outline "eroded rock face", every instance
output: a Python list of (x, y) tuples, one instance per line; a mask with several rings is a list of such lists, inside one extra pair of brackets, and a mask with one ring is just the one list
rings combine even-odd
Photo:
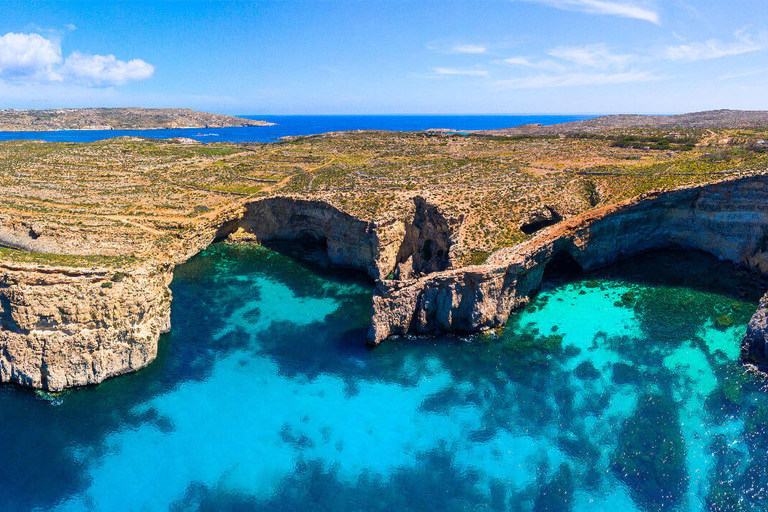
[(170, 270), (157, 268), (128, 275), (100, 270), (46, 269), (4, 266), (0, 281), (0, 381), (57, 391), (70, 387), (98, 383), (108, 377), (140, 369), (156, 358), (158, 336), (170, 328), (170, 293), (167, 288), (172, 276)]
[(252, 202), (246, 205), (242, 217), (230, 229), (243, 231), (259, 241), (285, 240), (296, 241), (307, 239), (325, 244), (329, 260), (333, 265), (363, 270), (374, 279), (384, 279), (394, 272), (401, 278), (448, 269), (452, 266), (456, 232), (461, 223), (461, 219), (448, 218), (436, 207), (420, 197), (414, 198), (414, 206), (409, 218), (379, 223), (362, 221), (321, 201), (277, 197)]
[[(208, 222), (182, 234), (177, 244), (156, 252), (152, 263), (141, 264), (125, 271), (22, 265), (0, 267), (0, 380), (56, 392), (69, 387), (98, 383), (111, 376), (138, 370), (155, 360), (159, 335), (170, 328), (170, 283), (174, 266), (197, 254), (211, 243), (237, 233), (248, 239), (257, 241), (310, 239), (324, 243), (331, 264), (363, 270), (374, 279), (382, 279), (403, 263), (403, 253), (412, 262), (417, 261), (418, 272), (449, 268), (456, 220), (445, 218), (437, 208), (418, 197), (409, 218), (379, 223), (361, 221), (323, 202), (279, 197), (240, 204), (221, 212)], [(29, 250), (57, 253), (76, 252), (88, 246), (83, 239), (64, 236), (47, 226), (39, 227), (9, 220), (4, 227), (0, 221), (0, 242)], [(433, 247), (433, 255), (424, 255), (424, 245)], [(416, 259), (408, 251), (411, 247), (420, 254)]]
[(742, 341), (742, 349), (741, 354), (743, 360), (756, 364), (764, 372), (768, 367), (768, 293), (761, 299), (757, 310), (751, 319), (748, 325), (747, 332)]
[[(566, 254), (587, 271), (642, 251), (675, 246), (706, 251), (724, 259), (768, 273), (768, 176), (759, 176), (678, 191), (650, 194), (621, 204), (599, 208), (544, 229), (530, 241), (493, 253), (484, 265), (455, 268), (456, 239), (462, 220), (449, 218), (423, 198), (415, 197), (413, 209), (405, 218), (379, 223), (362, 221), (320, 201), (278, 197), (243, 203), (211, 218), (209, 223), (182, 234), (177, 245), (159, 252), (153, 261), (116, 276), (114, 270), (60, 268), (25, 265), (0, 267), (0, 381), (56, 391), (69, 387), (101, 382), (105, 378), (143, 368), (156, 357), (159, 334), (170, 328), (170, 284), (173, 268), (210, 244), (238, 232), (255, 241), (312, 239), (323, 243), (332, 264), (363, 270), (378, 282), (373, 297), (373, 318), (369, 339), (376, 344), (393, 334), (480, 330), (503, 325), (540, 285), (546, 265), (559, 254)], [(764, 299), (750, 326), (744, 342), (744, 355), (753, 360), (768, 361), (768, 299)], [(57, 240), (42, 228), (18, 225), (12, 229), (27, 242)]]
[(446, 217), (436, 206), (429, 204), (423, 197), (415, 197), (413, 219), (406, 226), (405, 233), (397, 255), (396, 280), (409, 279), (415, 276), (446, 270), (454, 266), (455, 258), (456, 237), (458, 233), (458, 229), (463, 219)]
[(555, 224), (562, 219), (561, 215), (551, 207), (547, 205), (542, 205), (542, 206), (530, 212), (524, 217), (520, 226), (521, 231), (526, 234), (532, 234), (542, 229)]
[(405, 223), (397, 222), (380, 225), (359, 220), (321, 201), (313, 201), (278, 197), (253, 202), (246, 205), (244, 215), (237, 223), (237, 228), (242, 229), (259, 241), (271, 241), (276, 240), (299, 241), (305, 239), (325, 243), (329, 260), (334, 265), (362, 270), (375, 279), (384, 278), (394, 267), (398, 247), (405, 234)]
[[(373, 318), (368, 340), (377, 344), (390, 335), (411, 332), (458, 331), (474, 331), (503, 325), (513, 310), (527, 303), (529, 295), (538, 288), (547, 263), (560, 252), (566, 252), (587, 271), (644, 251), (677, 246), (709, 252), (720, 258), (768, 273), (768, 176), (757, 176), (672, 192), (648, 194), (634, 200), (594, 210), (551, 227), (528, 242), (492, 254), (484, 265), (430, 274), (424, 277), (395, 283), (379, 283), (374, 293)], [(764, 320), (768, 315), (763, 307), (750, 325), (747, 351), (768, 359), (765, 346), (768, 335)]]

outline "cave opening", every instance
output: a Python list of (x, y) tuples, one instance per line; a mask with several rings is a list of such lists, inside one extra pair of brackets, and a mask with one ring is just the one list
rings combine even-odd
[(584, 269), (568, 251), (564, 250), (557, 253), (546, 265), (541, 282), (559, 283), (590, 279), (608, 278), (655, 287), (677, 287), (716, 293), (757, 303), (768, 287), (768, 277), (753, 269), (720, 259), (709, 252), (674, 246), (645, 251), (620, 259), (600, 267)]
[(556, 224), (562, 220), (562, 216), (554, 209), (546, 205), (542, 210), (535, 212), (526, 219), (520, 227), (521, 230), (524, 234), (531, 235), (545, 228)]
[(545, 281), (555, 281), (572, 280), (581, 277), (584, 273), (584, 269), (569, 252), (564, 250), (555, 254), (552, 258), (546, 265), (542, 280)]
[(328, 255), (328, 245), (325, 237), (319, 237), (307, 234), (297, 238), (289, 239), (273, 239), (260, 241), (261, 245), (280, 254), (287, 256), (298, 262), (311, 267), (317, 267), (326, 269), (333, 266)]

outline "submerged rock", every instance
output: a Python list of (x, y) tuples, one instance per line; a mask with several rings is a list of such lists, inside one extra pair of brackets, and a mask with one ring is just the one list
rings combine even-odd
[(629, 486), (635, 499), (651, 510), (656, 510), (662, 507), (672, 507), (680, 503), (687, 487), (688, 477), (685, 462), (686, 453), (682, 430), (680, 426), (678, 408), (672, 399), (663, 395), (646, 395), (639, 400), (637, 410), (623, 425), (619, 434), (619, 445), (611, 460), (611, 467), (618, 478)]

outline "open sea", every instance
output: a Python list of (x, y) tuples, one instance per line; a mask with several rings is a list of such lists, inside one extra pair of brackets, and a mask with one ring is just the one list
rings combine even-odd
[(231, 510), (308, 511), (391, 510), (634, 511), (765, 510), (768, 505), (768, 408), (763, 381), (745, 372), (737, 362), (739, 343), (760, 294), (748, 277), (702, 253), (665, 252), (639, 257), (586, 276), (548, 274), (540, 294), (497, 335), (403, 337), (369, 349), (365, 344), (373, 285), (360, 273), (315, 267), (261, 246), (215, 244), (176, 269), (173, 285), (172, 331), (161, 338), (158, 359), (141, 372), (108, 380), (101, 385), (52, 395), (12, 386), (0, 386), (0, 509), (7, 511), (150, 511)]
[(189, 138), (204, 142), (272, 142), (284, 136), (306, 135), (337, 131), (370, 129), (400, 131), (416, 131), (438, 128), (458, 130), (480, 130), (506, 128), (532, 123), (538, 123), (546, 125), (588, 119), (596, 116), (574, 115), (340, 115), (296, 115), (284, 116), (262, 115), (244, 115), (240, 117), (274, 122), (277, 126), (257, 127), (208, 128), (144, 130), (67, 130), (47, 132), (0, 132), (0, 141), (17, 139), (71, 142), (88, 142), (122, 136), (137, 136), (163, 139), (181, 137)]

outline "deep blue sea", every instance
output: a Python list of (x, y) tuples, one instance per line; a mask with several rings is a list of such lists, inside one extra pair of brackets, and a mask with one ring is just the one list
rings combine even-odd
[(0, 509), (7, 511), (160, 511), (223, 510), (350, 511), (453, 511), (476, 510), (551, 511), (765, 510), (768, 505), (768, 404), (762, 382), (738, 366), (739, 342), (759, 294), (744, 276), (702, 254), (669, 252), (630, 260), (600, 273), (579, 277), (548, 275), (540, 294), (497, 335), (407, 337), (391, 340), (373, 349), (364, 346), (373, 284), (355, 272), (315, 268), (263, 247), (216, 244), (176, 269), (173, 285), (172, 331), (161, 338), (158, 359), (143, 371), (54, 396), (12, 386), (0, 386)]
[(270, 121), (277, 126), (259, 127), (210, 128), (146, 130), (86, 130), (42, 132), (0, 132), (0, 141), (18, 139), (75, 142), (88, 142), (122, 136), (138, 136), (165, 139), (179, 137), (191, 138), (204, 142), (271, 142), (285, 136), (305, 135), (348, 130), (371, 129), (399, 131), (416, 131), (438, 128), (461, 130), (476, 130), (506, 128), (530, 123), (553, 124), (588, 119), (595, 116), (563, 115), (341, 115), (302, 115), (284, 116), (262, 115), (245, 115), (241, 117)]

